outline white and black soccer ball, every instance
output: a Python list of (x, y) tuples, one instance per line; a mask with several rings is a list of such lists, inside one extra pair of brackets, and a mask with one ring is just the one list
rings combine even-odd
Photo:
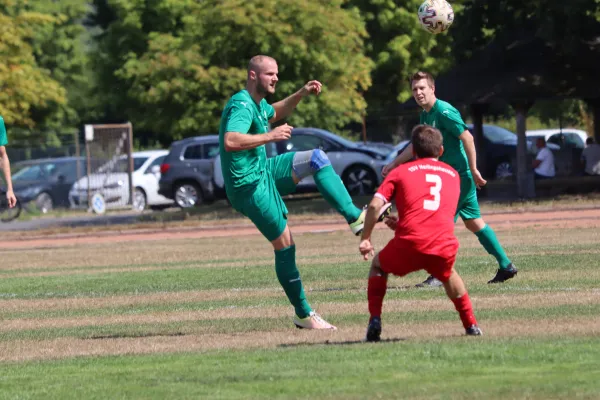
[(444, 32), (452, 25), (454, 18), (454, 12), (451, 5), (445, 0), (425, 0), (418, 9), (418, 16), (420, 24), (424, 29), (433, 34), (438, 34)]

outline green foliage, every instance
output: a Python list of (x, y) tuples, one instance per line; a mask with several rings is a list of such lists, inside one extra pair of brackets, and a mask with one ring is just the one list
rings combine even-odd
[(461, 28), (452, 31), (456, 42), (455, 53), (459, 59), (468, 58), (476, 51), (481, 49), (494, 38), (504, 45), (528, 37), (539, 37), (555, 44), (557, 49), (568, 54), (576, 49), (576, 45), (582, 40), (589, 40), (593, 41), (597, 38), (600, 27), (600, 2), (596, 0), (575, 0), (568, 2), (552, 0), (537, 0), (524, 3), (520, 0), (500, 0), (491, 2), (486, 0), (473, 0), (465, 2)]
[[(367, 46), (367, 54), (376, 64), (373, 74), (373, 85), (367, 94), (370, 110), (378, 111), (393, 109), (396, 103), (405, 101), (411, 97), (411, 91), (408, 82), (410, 75), (419, 70), (425, 70), (435, 74), (445, 70), (450, 66), (452, 61), (450, 55), (452, 39), (448, 34), (433, 35), (422, 29), (417, 17), (417, 10), (423, 0), (410, 0), (402, 3), (383, 0), (352, 0), (348, 2), (360, 10), (361, 15), (365, 19), (370, 37)], [(459, 15), (461, 9), (460, 2), (452, 2), (456, 14)]]
[(57, 19), (47, 14), (32, 11), (28, 10), (30, 2), (24, 1), (0, 0), (0, 57), (2, 61), (0, 65), (0, 113), (3, 117), (7, 125), (32, 128), (44, 120), (39, 114), (43, 114), (66, 102), (66, 92), (57, 80), (52, 77), (51, 73), (37, 62), (34, 49), (31, 43), (36, 34), (36, 30), (43, 29), (56, 23)]
[(367, 34), (356, 10), (343, 9), (341, 0), (325, 3), (315, 0), (300, 2), (292, 0), (264, 0), (249, 2), (234, 0), (197, 2), (185, 0), (156, 0), (151, 2), (114, 0), (109, 2), (115, 18), (99, 38), (99, 68), (107, 82), (105, 96), (109, 99), (120, 87), (119, 96), (127, 99), (128, 107), (118, 100), (112, 104), (120, 104), (117, 110), (125, 110), (135, 126), (166, 140), (217, 131), (221, 111), (228, 97), (244, 86), (248, 60), (255, 54), (267, 54), (278, 60), (280, 75), (277, 95), (269, 100), (273, 102), (293, 93), (309, 79), (318, 79), (325, 84), (322, 96), (305, 99), (287, 122), (296, 125), (317, 125), (324, 128), (335, 129), (354, 121), (360, 121), (367, 106), (362, 94), (371, 84), (370, 73), (373, 64), (364, 54), (364, 40)]

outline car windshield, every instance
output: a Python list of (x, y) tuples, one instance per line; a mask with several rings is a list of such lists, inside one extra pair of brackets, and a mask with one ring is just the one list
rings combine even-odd
[(517, 139), (516, 134), (506, 129), (496, 126), (484, 125), (483, 130), (485, 137), (492, 142), (497, 143), (516, 143)]
[(12, 180), (17, 181), (40, 180), (47, 179), (57, 173), (58, 169), (57, 163), (51, 162), (42, 163), (24, 166), (19, 171), (12, 175)]

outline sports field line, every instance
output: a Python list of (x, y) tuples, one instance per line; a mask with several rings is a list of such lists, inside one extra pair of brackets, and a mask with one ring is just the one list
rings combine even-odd
[[(335, 331), (309, 331), (290, 328), (282, 331), (269, 331), (229, 334), (213, 334), (127, 338), (86, 339), (64, 338), (49, 340), (20, 340), (0, 343), (0, 361), (17, 361), (57, 359), (81, 356), (90, 356), (169, 353), (223, 349), (223, 350), (257, 348), (268, 348), (309, 345), (344, 345), (353, 344), (360, 345), (365, 333), (365, 326), (353, 326)], [(464, 340), (473, 340), (476, 347), (478, 341), (502, 337), (561, 337), (600, 335), (600, 317), (586, 318), (558, 318), (536, 320), (534, 324), (526, 319), (515, 319), (509, 324), (504, 321), (488, 321), (483, 326), (485, 337), (464, 337)], [(382, 339), (386, 341), (430, 341), (435, 338), (439, 339), (462, 336), (463, 331), (458, 320), (451, 322), (447, 321), (435, 323), (404, 323), (400, 325), (384, 324)]]
[[(292, 306), (254, 306), (252, 307), (222, 308), (218, 309), (195, 311), (153, 312), (131, 315), (90, 316), (61, 318), (37, 318), (5, 320), (0, 325), (0, 332), (32, 329), (59, 328), (121, 324), (138, 324), (167, 323), (202, 320), (257, 318), (277, 318), (292, 315)], [(478, 296), (472, 298), (474, 309), (479, 310), (521, 309), (525, 308), (548, 307), (563, 305), (583, 305), (600, 304), (600, 292), (594, 291), (580, 292), (512, 295), (496, 296)], [(426, 312), (432, 310), (437, 310), (441, 311), (454, 309), (450, 301), (444, 297), (439, 299), (415, 300), (389, 299), (384, 303), (385, 312)], [(367, 313), (367, 300), (363, 302), (347, 303), (322, 303), (318, 305), (319, 312), (325, 315), (338, 315), (353, 314), (362, 309)]]

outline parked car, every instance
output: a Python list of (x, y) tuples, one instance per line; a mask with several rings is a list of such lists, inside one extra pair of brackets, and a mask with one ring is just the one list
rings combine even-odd
[[(382, 181), (381, 171), (386, 162), (386, 157), (389, 153), (389, 148), (379, 148), (348, 140), (331, 132), (316, 128), (294, 128), (292, 132), (292, 137), (288, 140), (275, 143), (277, 154), (281, 154), (292, 151), (303, 151), (315, 149), (321, 149), (327, 154), (335, 171), (340, 176), (350, 195), (361, 195), (373, 193)], [(304, 190), (316, 188), (313, 177), (309, 176), (298, 184), (298, 190)]]
[(544, 137), (547, 143), (548, 148), (555, 150), (570, 148), (583, 150), (585, 147), (585, 143), (588, 136), (586, 132), (582, 130), (567, 128), (563, 129), (554, 129), (532, 130), (526, 131), (527, 140), (530, 146), (535, 149), (536, 145), (535, 142), (538, 137)]
[(214, 173), (214, 161), (219, 152), (219, 146), (218, 135), (208, 135), (183, 139), (172, 143), (168, 154), (160, 167), (161, 177), (159, 184), (159, 193), (166, 198), (174, 200), (177, 205), (182, 208), (187, 208), (199, 205), (215, 198)]
[(41, 159), (18, 162), (13, 165), (15, 172), (12, 177), (13, 183), (13, 187), (15, 194), (23, 204), (29, 203), (33, 203), (40, 212), (46, 213), (57, 207), (69, 207), (68, 195), (72, 186), (77, 179), (78, 163), (80, 173), (85, 175), (85, 158), (81, 157), (61, 157), (57, 158)]
[[(90, 182), (91, 194), (98, 192), (103, 194), (108, 209), (128, 204), (129, 195), (128, 158), (123, 155), (117, 159), (116, 164), (110, 162), (99, 167), (97, 171), (89, 176), (85, 176), (75, 183), (69, 193), (69, 201), (72, 208), (87, 207), (88, 195), (88, 182)], [(170, 199), (166, 198), (158, 193), (158, 182), (161, 176), (160, 167), (168, 151), (162, 150), (132, 152), (133, 164), (132, 178), (134, 190), (133, 199), (133, 208), (140, 212), (148, 207), (155, 208), (167, 206), (173, 203)]]
[[(481, 171), (484, 177), (499, 179), (504, 179), (512, 177), (516, 168), (517, 143), (518, 139), (516, 134), (504, 128), (498, 126), (483, 124), (483, 131), (484, 143), (483, 145), (484, 153), (478, 157), (485, 157), (486, 163), (486, 167), (485, 171)], [(529, 142), (526, 149), (529, 154), (536, 154)], [(467, 124), (468, 129), (473, 133), (473, 124)]]
[(410, 140), (404, 140), (393, 146), (390, 152), (386, 158), (386, 164), (392, 161), (410, 144)]

